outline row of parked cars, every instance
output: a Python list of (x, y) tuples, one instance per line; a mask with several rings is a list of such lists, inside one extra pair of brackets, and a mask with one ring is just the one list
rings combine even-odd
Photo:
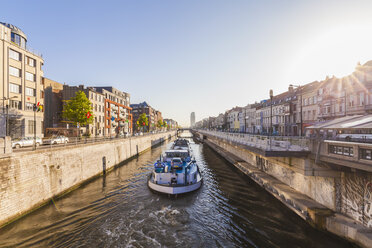
[(36, 139), (33, 137), (24, 137), (17, 140), (12, 141), (12, 148), (14, 148), (18, 149), (24, 147), (34, 146), (35, 143), (36, 147), (37, 147), (44, 144), (46, 145), (61, 144), (67, 144), (69, 141), (68, 137), (62, 136), (55, 136), (57, 137), (48, 138), (44, 139), (44, 140), (38, 137), (36, 137)]

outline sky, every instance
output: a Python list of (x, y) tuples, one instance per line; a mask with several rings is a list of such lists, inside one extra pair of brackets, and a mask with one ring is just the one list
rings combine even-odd
[(181, 0), (81, 1), (20, 1), (0, 1), (0, 21), (13, 24), (22, 29), (28, 37), (28, 46), (44, 55), (44, 76), (58, 82), (72, 85), (101, 86), (112, 86), (131, 94), (131, 103), (147, 102), (154, 108), (161, 111), (164, 118), (173, 118), (183, 126), (189, 126), (190, 112), (195, 112), (197, 121), (209, 116), (216, 116), (235, 106), (242, 106), (268, 98), (270, 88), (277, 94), (287, 91), (289, 84), (304, 84), (325, 79), (326, 75), (341, 77), (350, 74), (358, 63), (364, 63), (372, 59), (372, 1), (315, 0), (311, 1)]

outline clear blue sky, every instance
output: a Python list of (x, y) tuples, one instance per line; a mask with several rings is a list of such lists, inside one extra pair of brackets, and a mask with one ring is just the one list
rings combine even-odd
[(358, 61), (362, 63), (372, 59), (372, 1), (221, 1), (217, 0), (122, 1), (2, 1), (0, 11), (1, 21), (11, 23), (19, 27), (28, 35), (29, 45), (43, 54), (45, 60), (44, 73), (47, 78), (73, 85), (82, 84), (93, 86), (111, 85), (131, 94), (131, 103), (145, 101), (162, 112), (164, 117), (172, 118), (184, 125), (189, 125), (190, 112), (195, 111), (197, 120), (215, 115), (237, 105), (242, 106), (268, 97), (270, 87), (278, 94), (286, 90), (289, 84), (303, 84), (323, 79), (328, 75), (344, 76), (352, 72)]

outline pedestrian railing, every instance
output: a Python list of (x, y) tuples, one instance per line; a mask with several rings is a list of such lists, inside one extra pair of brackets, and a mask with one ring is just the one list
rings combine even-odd
[(309, 151), (309, 141), (306, 137), (302, 137), (272, 136), (258, 135), (243, 133), (234, 133), (218, 131), (206, 130), (198, 130), (200, 133), (213, 136), (219, 138), (244, 145), (253, 147), (269, 151)]
[(171, 130), (169, 131), (161, 131), (154, 133), (143, 133), (142, 135), (134, 136), (136, 135), (130, 136), (126, 136), (116, 137), (112, 136), (110, 137), (106, 136), (94, 137), (88, 137), (84, 136), (78, 137), (68, 137), (68, 141), (66, 142), (57, 143), (47, 142), (47, 141), (51, 139), (45, 138), (44, 141), (48, 143), (45, 143), (36, 145), (29, 146), (31, 145), (21, 147), (19, 148), (13, 148), (13, 152), (29, 150), (50, 149), (60, 147), (71, 146), (75, 146), (85, 144), (91, 144), (104, 142), (108, 142), (121, 140), (134, 139), (141, 137), (148, 136), (161, 133), (165, 133), (170, 132), (175, 130)]

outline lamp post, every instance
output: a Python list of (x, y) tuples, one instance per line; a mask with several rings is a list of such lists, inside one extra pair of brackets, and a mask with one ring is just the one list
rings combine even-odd
[(270, 151), (272, 147), (272, 136), (271, 138), (272, 134), (272, 105), (273, 95), (273, 91), (271, 88), (269, 92), (270, 98), (270, 129), (269, 134), (270, 138), (269, 143), (270, 141)]
[[(6, 117), (5, 126), (5, 136), (8, 136), (9, 134), (9, 130), (8, 132), (9, 126), (9, 101), (13, 99), (15, 99), (18, 97), (14, 96), (12, 97), (4, 97), (0, 100), (3, 100), (3, 116), (4, 114)], [(6, 115), (5, 115), (5, 111), (6, 113)], [(5, 110), (6, 108), (6, 111)]]
[(9, 100), (15, 99), (18, 97), (14, 96), (12, 97), (4, 97), (0, 100), (3, 100), (3, 115), (5, 115), (5, 109), (6, 107), (6, 112), (5, 129), (4, 146), (4, 155), (6, 152), (6, 138), (9, 134), (9, 130), (8, 132), (9, 126)]
[(303, 112), (302, 107), (303, 103), (302, 102), (302, 90), (301, 85), (296, 85), (290, 84), (290, 86), (298, 88), (300, 93), (300, 136), (303, 136), (303, 123), (302, 110)]
[(269, 132), (271, 136), (273, 134), (272, 119), (272, 110), (273, 100), (272, 102), (273, 98), (273, 91), (271, 88), (269, 93), (270, 95), (270, 130)]

